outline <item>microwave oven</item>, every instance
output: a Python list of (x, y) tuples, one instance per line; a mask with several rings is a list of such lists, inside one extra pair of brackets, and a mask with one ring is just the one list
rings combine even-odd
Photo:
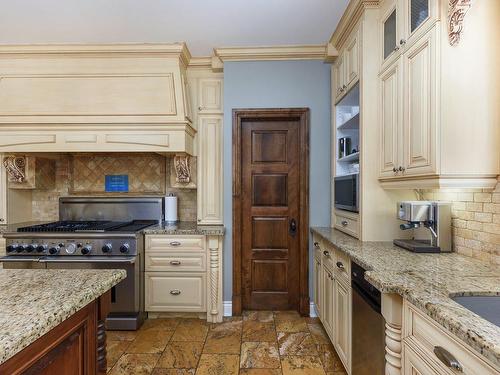
[(345, 210), (353, 212), (359, 212), (359, 174), (359, 173), (342, 176), (338, 176), (334, 178), (334, 207), (338, 209)]

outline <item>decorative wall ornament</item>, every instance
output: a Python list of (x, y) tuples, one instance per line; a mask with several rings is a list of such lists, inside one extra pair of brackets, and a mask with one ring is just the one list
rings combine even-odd
[(24, 183), (26, 180), (26, 156), (6, 156), (3, 161), (5, 167), (8, 175), (8, 181), (14, 183)]
[(170, 178), (170, 184), (172, 188), (196, 189), (196, 157), (192, 157), (188, 155), (184, 154), (176, 154), (172, 159)]
[(460, 42), (461, 34), (463, 30), (463, 25), (465, 16), (472, 4), (473, 0), (449, 0), (448, 11), (448, 30), (449, 42), (451, 46), (456, 46)]

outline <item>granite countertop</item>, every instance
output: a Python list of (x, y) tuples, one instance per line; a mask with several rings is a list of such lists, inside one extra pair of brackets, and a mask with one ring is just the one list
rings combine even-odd
[(220, 225), (199, 225), (195, 222), (184, 222), (182, 221), (175, 224), (162, 223), (157, 225), (154, 225), (144, 229), (143, 232), (145, 234), (157, 234), (180, 235), (211, 235), (222, 236), (225, 234), (225, 230), (224, 226)]
[(341, 232), (331, 228), (315, 227), (310, 230), (349, 256), (352, 260), (367, 269), (365, 278), (383, 293), (397, 293), (415, 305), (430, 317), (473, 349), (500, 367), (500, 328), (453, 301), (450, 297), (459, 295), (500, 295), (500, 267), (489, 263), (454, 253), (432, 254), (417, 254), (395, 246), (390, 242), (362, 242)]
[(7, 360), (91, 302), (103, 294), (126, 277), (126, 272), (122, 270), (95, 270), (27, 269), (19, 270), (11, 269), (5, 270), (1, 269), (0, 274), (0, 326), (0, 364)]

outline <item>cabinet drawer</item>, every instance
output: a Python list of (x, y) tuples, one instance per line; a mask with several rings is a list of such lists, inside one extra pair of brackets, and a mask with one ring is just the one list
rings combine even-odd
[(148, 251), (145, 255), (145, 271), (195, 271), (202, 272), (206, 271), (206, 253), (190, 252), (182, 252), (184, 253), (159, 251)]
[(404, 314), (404, 342), (422, 352), (422, 356), (430, 360), (433, 365), (441, 370), (440, 373), (453, 375), (457, 373), (444, 365), (438, 358), (434, 352), (434, 348), (438, 346), (442, 347), (448, 352), (460, 363), (463, 368), (463, 373), (467, 375), (498, 375), (498, 370), (496, 370), (482, 358), (455, 338), (449, 334), (435, 322), (419, 311), (412, 305), (405, 301)]
[(313, 241), (313, 255), (315, 259), (321, 261), (322, 253), (322, 249), (321, 251), (322, 245), (322, 243), (318, 240), (314, 238)]
[(157, 312), (166, 312), (170, 311), (183, 312), (199, 312), (206, 311), (206, 277), (205, 273), (187, 273), (181, 274), (170, 272), (145, 272), (145, 301), (146, 311)]
[(205, 251), (204, 236), (166, 236), (160, 235), (158, 236), (146, 236), (146, 251), (165, 250), (174, 250), (176, 251), (183, 250)]
[(335, 222), (334, 224), (335, 228), (344, 232), (357, 238), (359, 237), (359, 226), (358, 215), (354, 214), (352, 215), (339, 213), (337, 210), (335, 213)]
[(336, 277), (346, 282), (350, 286), (351, 274), (350, 259), (348, 255), (341, 251), (336, 250), (335, 255), (335, 265), (334, 270)]

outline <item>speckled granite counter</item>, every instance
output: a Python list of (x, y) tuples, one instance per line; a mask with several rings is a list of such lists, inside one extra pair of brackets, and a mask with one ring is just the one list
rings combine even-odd
[(452, 300), (449, 296), (464, 295), (500, 295), (500, 267), (454, 253), (444, 254), (416, 254), (395, 246), (390, 242), (362, 242), (331, 228), (311, 228), (312, 232), (350, 256), (352, 260), (367, 269), (365, 278), (382, 292), (389, 293), (397, 293), (411, 302), (442, 326), (475, 350), (500, 367), (500, 328), (473, 313)]
[(215, 225), (211, 226), (207, 225), (199, 225), (195, 222), (179, 222), (175, 224), (170, 224), (164, 223), (157, 225), (152, 226), (147, 228), (143, 230), (143, 233), (148, 234), (157, 234), (180, 235), (213, 235), (220, 236), (224, 235), (225, 231), (224, 226), (220, 225)]
[(44, 269), (36, 270), (0, 270), (0, 334), (0, 363), (4, 362), (27, 346), (97, 298), (126, 277), (126, 272), (122, 270), (49, 270)]

